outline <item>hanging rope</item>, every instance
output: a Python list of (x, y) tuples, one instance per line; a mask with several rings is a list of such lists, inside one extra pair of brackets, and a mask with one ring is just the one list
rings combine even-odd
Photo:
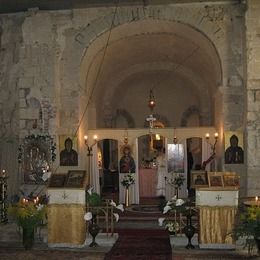
[[(74, 138), (76, 136), (78, 132), (85, 115), (90, 104), (92, 100), (95, 89), (96, 88), (98, 79), (103, 67), (105, 57), (109, 43), (113, 26), (114, 26), (114, 23), (117, 12), (119, 1), (120, 0), (118, 0), (116, 4), (115, 9), (113, 16), (113, 17), (109, 31), (108, 36), (104, 50), (99, 68), (98, 67), (98, 72), (97, 72), (93, 86), (93, 87), (91, 90), (88, 101), (84, 110), (83, 113), (76, 130), (74, 134)], [(88, 78), (88, 74), (87, 77), (85, 78)]]

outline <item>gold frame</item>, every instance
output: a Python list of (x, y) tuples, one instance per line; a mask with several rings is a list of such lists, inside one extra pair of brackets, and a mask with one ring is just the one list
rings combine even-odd
[[(208, 182), (207, 171), (203, 170), (195, 170), (193, 171), (192, 169), (191, 174), (191, 186), (192, 188), (203, 187), (208, 187)], [(200, 175), (204, 181), (204, 184), (197, 184), (195, 183), (197, 178)]]
[(239, 187), (240, 185), (240, 176), (233, 172), (229, 172), (231, 173), (224, 173), (223, 178), (224, 187)]
[(224, 186), (223, 181), (223, 173), (221, 172), (208, 172), (208, 179), (209, 187), (213, 187), (220, 188)]
[(65, 183), (65, 187), (76, 188), (82, 188), (84, 184), (85, 180), (86, 172), (85, 170), (69, 170), (68, 173), (67, 178)]
[(67, 174), (52, 174), (49, 181), (48, 186), (48, 187), (59, 188), (64, 187), (64, 185), (66, 181)]

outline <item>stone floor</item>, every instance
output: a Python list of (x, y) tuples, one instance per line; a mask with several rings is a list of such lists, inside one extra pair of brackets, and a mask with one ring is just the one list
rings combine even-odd
[[(37, 230), (34, 248), (27, 251), (23, 249), (21, 238), (21, 230), (13, 223), (0, 225), (0, 260), (6, 260), (13, 259), (20, 260), (49, 259), (47, 260), (58, 259), (67, 259), (96, 260), (103, 259), (106, 252), (108, 252), (116, 240), (116, 234), (112, 238), (105, 235), (100, 235), (97, 239), (99, 246), (95, 248), (91, 248), (88, 246), (90, 242), (90, 238), (87, 238), (85, 244), (80, 248), (49, 247), (47, 243), (47, 232), (46, 228)], [(241, 245), (237, 244), (235, 250), (211, 249), (199, 249), (197, 235), (195, 235), (192, 241), (196, 249), (186, 249), (187, 240), (185, 236), (181, 235), (176, 236), (171, 236), (171, 243), (173, 251), (173, 260), (209, 259), (213, 260), (222, 259), (220, 260), (231, 259), (260, 259), (260, 257), (256, 257), (256, 251), (252, 252), (252, 256), (248, 256), (247, 251), (243, 249)], [(136, 228), (142, 228), (146, 227), (149, 228), (149, 223), (135, 223), (137, 222), (131, 224)], [(126, 226), (131, 229), (130, 223), (121, 223), (121, 228)]]

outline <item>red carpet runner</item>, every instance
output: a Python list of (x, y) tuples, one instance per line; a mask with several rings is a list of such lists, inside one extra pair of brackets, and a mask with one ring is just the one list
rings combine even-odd
[(118, 230), (119, 236), (117, 241), (112, 248), (106, 255), (104, 259), (107, 260), (113, 259), (114, 260), (161, 260), (168, 260), (172, 259), (172, 252), (168, 233), (164, 230), (150, 230), (130, 229), (128, 230)]

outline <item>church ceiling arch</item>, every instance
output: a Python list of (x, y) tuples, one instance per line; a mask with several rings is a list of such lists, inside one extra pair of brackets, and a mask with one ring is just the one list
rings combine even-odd
[[(86, 97), (91, 99), (97, 106), (97, 118), (102, 118), (102, 111), (100, 109), (100, 103), (109, 103), (109, 97), (117, 96), (119, 87), (125, 87), (120, 83), (125, 82), (129, 75), (133, 76), (135, 72), (131, 70), (139, 66), (144, 73), (147, 69), (144, 64), (150, 65), (154, 71), (161, 71), (162, 63), (165, 67), (171, 63), (167, 70), (172, 72), (192, 83), (191, 86), (196, 88), (203, 106), (208, 106), (209, 113), (213, 116), (212, 106), (213, 102), (214, 94), (222, 79), (221, 65), (218, 54), (212, 42), (202, 33), (188, 25), (166, 20), (145, 19), (122, 24), (117, 26), (112, 29), (110, 39), (105, 54), (104, 50), (108, 32), (99, 35), (87, 48), (81, 63), (81, 76), (80, 85), (85, 84), (86, 88)], [(93, 96), (90, 95), (93, 91)]]

